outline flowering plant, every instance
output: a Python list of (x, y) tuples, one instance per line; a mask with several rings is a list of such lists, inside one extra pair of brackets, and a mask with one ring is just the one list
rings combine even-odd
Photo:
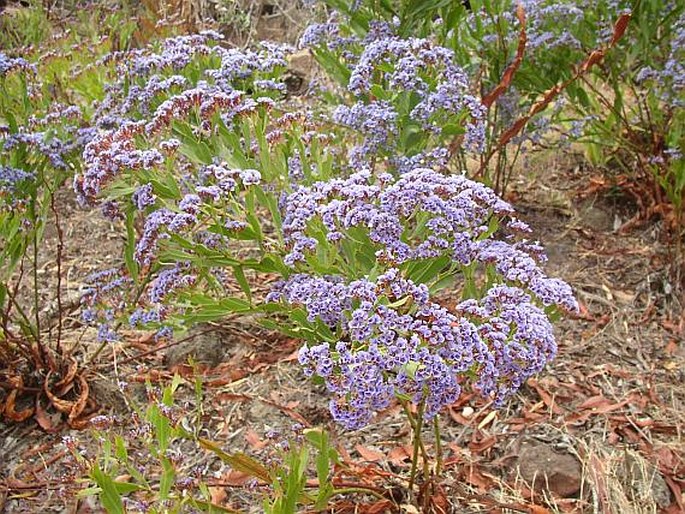
[[(475, 377), (475, 388), (499, 402), (517, 389), (529, 375), (537, 373), (555, 353), (554, 337), (547, 316), (557, 309), (572, 311), (578, 309), (568, 284), (547, 277), (538, 265), (545, 258), (540, 246), (519, 236), (529, 231), (526, 225), (513, 217), (513, 209), (486, 187), (460, 176), (446, 176), (432, 170), (417, 168), (395, 179), (388, 173), (376, 177), (367, 171), (297, 189), (284, 200), (283, 237), (289, 251), (283, 261), (297, 272), (278, 284), (266, 299), (294, 307), (293, 320), (302, 325), (302, 310), (310, 331), (310, 342), (299, 354), (308, 374), (323, 377), (335, 398), (330, 402), (333, 417), (351, 429), (368, 424), (374, 412), (387, 407), (393, 396), (413, 400), (428, 419), (459, 396), (462, 378)], [(454, 283), (463, 300), (452, 313), (431, 297)]]
[[(619, 183), (642, 207), (627, 227), (649, 215), (661, 214), (676, 233), (682, 230), (685, 163), (683, 159), (682, 72), (683, 6), (678, 2), (578, 1), (527, 0), (522, 2), (439, 2), (402, 2), (395, 6), (383, 2), (330, 0), (322, 2), (335, 10), (328, 22), (310, 27), (303, 42), (314, 45), (314, 53), (325, 68), (331, 69), (331, 53), (342, 56), (337, 77), (346, 85), (351, 73), (343, 73), (346, 64), (354, 67), (368, 42), (383, 38), (431, 37), (434, 44), (454, 51), (454, 62), (465, 70), (471, 89), (477, 89), (485, 99), (505, 82), (507, 86), (487, 103), (485, 145), (478, 173), (500, 193), (505, 190), (516, 160), (528, 148), (523, 143), (557, 145), (580, 139), (595, 163), (604, 166), (611, 181)], [(624, 36), (614, 27), (628, 13), (633, 19)], [(589, 66), (588, 56), (601, 52), (603, 66)], [(508, 137), (514, 126), (518, 137)], [(535, 108), (542, 101), (547, 110)], [(584, 68), (587, 78), (577, 73)]]
[[(123, 267), (95, 277), (85, 298), (87, 321), (97, 323), (102, 344), (117, 338), (115, 327), (156, 328), (158, 337), (169, 337), (172, 326), (184, 326), (254, 309), (249, 270), (280, 273), (284, 266), (276, 249), (280, 240), (279, 194), (293, 181), (307, 181), (331, 176), (333, 151), (325, 145), (331, 136), (321, 132), (307, 113), (290, 113), (280, 104), (284, 84), (272, 79), (285, 64), (286, 47), (264, 44), (262, 53), (206, 45), (209, 39), (220, 39), (213, 32), (178, 38), (165, 41), (160, 52), (147, 49), (122, 57), (119, 66), (125, 76), (98, 107), (97, 118), (103, 127), (113, 124), (118, 128), (101, 131), (84, 150), (84, 171), (75, 178), (74, 187), (82, 205), (100, 205), (106, 217), (123, 220), (128, 228)], [(175, 74), (164, 78), (159, 71)]]
[[(75, 105), (66, 105), (70, 91), (60, 90), (64, 62), (51, 61), (48, 57), (30, 63), (22, 57), (11, 58), (0, 52), (0, 371), (3, 383), (9, 384), (4, 413), (9, 420), (22, 421), (33, 415), (36, 409), (32, 407), (18, 409), (25, 387), (39, 393), (66, 413), (70, 424), (74, 424), (86, 405), (74, 400), (85, 391), (81, 380), (76, 377), (72, 350), (63, 346), (62, 329), (64, 316), (62, 262), (65, 243), (61, 220), (63, 214), (55, 199), (63, 185), (81, 166), (80, 154), (84, 145), (94, 134), (89, 127), (87, 110)], [(56, 263), (56, 271), (50, 275), (55, 279), (48, 292), (42, 285), (39, 270), (48, 259)], [(54, 228), (57, 238), (55, 249), (47, 248), (43, 240), (48, 228)], [(88, 53), (74, 51), (72, 58), (76, 60), (88, 58)], [(56, 303), (57, 312), (51, 312), (50, 303)]]
[(444, 146), (456, 136), (463, 138), (461, 148), (475, 154), (483, 151), (485, 131), (485, 109), (478, 98), (469, 92), (469, 81), (465, 72), (457, 63), (454, 52), (425, 38), (402, 38), (397, 36), (393, 25), (379, 21), (371, 26), (363, 38), (356, 35), (344, 36), (345, 26), (331, 20), (327, 23), (310, 26), (301, 38), (300, 46), (311, 48), (321, 64), (346, 88), (354, 103), (348, 105), (335, 98), (336, 107), (332, 114), (332, 121), (359, 132), (362, 141), (350, 151), (350, 166), (369, 165), (386, 160), (390, 161), (390, 170), (402, 173), (420, 164), (444, 166), (449, 156)]

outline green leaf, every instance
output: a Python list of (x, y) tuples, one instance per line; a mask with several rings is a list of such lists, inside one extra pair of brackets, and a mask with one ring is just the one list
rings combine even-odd
[(426, 261), (417, 262), (421, 265), (410, 274), (409, 278), (417, 283), (427, 283), (434, 279), (439, 273), (447, 268), (451, 261), (450, 256), (442, 256)]
[(115, 481), (101, 470), (98, 465), (95, 465), (91, 471), (91, 475), (101, 490), (100, 499), (105, 510), (110, 514), (124, 514), (124, 509), (120, 494), (117, 488)]
[(207, 144), (202, 141), (196, 141), (181, 145), (179, 151), (192, 160), (197, 163), (207, 164), (211, 164), (213, 159), (213, 153)]
[(234, 275), (242, 290), (247, 297), (250, 304), (252, 303), (251, 290), (250, 286), (247, 280), (242, 267), (240, 266), (233, 267)]
[(241, 312), (248, 312), (252, 310), (251, 304), (244, 300), (237, 298), (223, 298), (219, 300), (213, 299), (201, 294), (189, 296), (184, 305), (192, 310), (182, 318), (194, 323), (207, 322), (223, 318), (230, 314)]
[(135, 256), (136, 242), (135, 217), (135, 212), (132, 207), (126, 210), (126, 230), (127, 234), (125, 247), (124, 250), (124, 259), (129, 276), (136, 280), (139, 273), (139, 267), (134, 257)]
[(267, 483), (271, 482), (271, 477), (268, 470), (261, 463), (250, 457), (242, 453), (233, 454), (229, 454), (220, 449), (217, 444), (201, 437), (198, 441), (201, 446), (217, 455), (220, 459), (230, 465), (234, 470), (242, 472), (259, 479)]
[(448, 123), (442, 127), (442, 136), (453, 136), (460, 135), (465, 133), (465, 129), (461, 124), (455, 123)]
[(169, 496), (170, 491), (175, 479), (175, 469), (167, 457), (162, 458), (162, 463), (164, 470), (161, 476), (160, 481), (160, 489), (159, 496), (161, 500), (166, 500)]
[(334, 54), (329, 51), (321, 49), (316, 49), (313, 53), (319, 63), (333, 79), (342, 85), (347, 85), (351, 75), (351, 70)]
[(371, 94), (375, 97), (380, 100), (385, 100), (389, 99), (390, 95), (385, 91), (381, 85), (377, 84), (372, 84), (370, 90)]
[(158, 444), (158, 450), (160, 454), (164, 454), (168, 448), (169, 438), (171, 434), (171, 427), (169, 419), (163, 415), (157, 405), (153, 404), (148, 407), (147, 416), (150, 423), (154, 426)]

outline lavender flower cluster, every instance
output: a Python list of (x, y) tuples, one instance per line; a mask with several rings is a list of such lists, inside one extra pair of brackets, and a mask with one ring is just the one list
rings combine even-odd
[[(396, 178), (386, 172), (375, 176), (369, 171), (360, 171), (345, 179), (335, 179), (296, 189), (282, 200), (284, 239), (290, 250), (284, 262), (302, 271), (312, 269), (306, 261), (307, 254), (323, 255), (328, 245), (345, 245), (351, 230), (366, 232), (377, 253), (372, 274), (380, 267), (386, 271), (374, 280), (367, 275), (351, 282), (339, 276), (298, 273), (276, 284), (266, 300), (304, 309), (310, 322), (319, 320), (335, 330), (338, 340), (301, 348), (299, 359), (307, 375), (321, 376), (334, 396), (329, 404), (333, 417), (351, 430), (368, 424), (374, 413), (385, 408), (398, 395), (424, 405), (426, 418), (433, 418), (441, 408), (455, 401), (470, 376), (476, 389), (499, 404), (516, 391), (532, 374), (538, 373), (555, 354), (556, 346), (551, 326), (545, 310), (550, 307), (574, 313), (579, 308), (569, 285), (546, 275), (539, 265), (546, 259), (542, 247), (521, 237), (531, 229), (513, 216), (513, 208), (485, 186), (461, 176), (447, 176), (430, 169), (416, 168)], [(413, 282), (403, 274), (407, 264), (448, 255), (458, 270), (488, 268), (487, 276), (496, 277), (482, 298), (464, 300), (451, 312), (431, 300), (427, 285)], [(495, 221), (502, 221), (503, 228), (498, 231)], [(344, 253), (344, 246), (334, 253)]]
[[(260, 50), (250, 50), (228, 49), (221, 47), (215, 47), (214, 51), (222, 59), (219, 68), (206, 70), (205, 74), (209, 77), (213, 78), (217, 86), (226, 91), (232, 90), (239, 81), (243, 81), (249, 78), (255, 78), (258, 74), (267, 75), (286, 67), (288, 63), (287, 57), (295, 50), (288, 45), (282, 45), (262, 41)], [(283, 85), (272, 80), (270, 84), (271, 88), (281, 90)], [(261, 83), (262, 88), (268, 83)]]
[(235, 111), (243, 96), (235, 91), (229, 94), (219, 91), (214, 88), (202, 86), (184, 91), (159, 105), (154, 114), (149, 121), (125, 122), (118, 129), (98, 134), (86, 146), (83, 154), (85, 169), (81, 175), (77, 175), (74, 180), (74, 188), (81, 204), (94, 204), (104, 187), (126, 170), (150, 170), (164, 163), (164, 153), (172, 149), (169, 141), (160, 143), (160, 150), (153, 148), (143, 150), (136, 148), (136, 136), (143, 135), (150, 137), (157, 135), (175, 119), (186, 117), (195, 108), (199, 113), (201, 120), (207, 121), (219, 110)]
[(0, 165), (0, 193), (7, 194), (14, 192), (22, 182), (35, 178), (35, 173), (7, 166)]
[(9, 152), (21, 145), (25, 145), (29, 148), (34, 148), (48, 158), (53, 166), (60, 169), (66, 169), (67, 165), (64, 159), (65, 155), (69, 150), (62, 141), (57, 138), (46, 138), (47, 134), (43, 132), (19, 132), (6, 137), (3, 148), (3, 152)]
[[(672, 27), (673, 35), (668, 48), (668, 54), (661, 70), (657, 70), (651, 66), (646, 66), (639, 71), (636, 77), (636, 83), (641, 84), (647, 81), (652, 81), (658, 86), (659, 94), (662, 100), (676, 109), (685, 107), (685, 101), (683, 93), (685, 89), (685, 11), (675, 22)], [(672, 11), (667, 11), (663, 17), (672, 16)]]
[[(233, 94), (235, 88), (248, 88), (247, 79), (254, 79), (256, 88), (263, 91), (275, 90), (283, 93), (286, 85), (273, 78), (280, 69), (287, 65), (287, 57), (293, 49), (285, 45), (263, 43), (259, 50), (226, 48), (216, 43), (221, 41), (222, 35), (209, 31), (205, 31), (198, 34), (173, 37), (163, 41), (159, 50), (148, 48), (109, 54), (101, 59), (101, 64), (116, 62), (119, 80), (106, 86), (107, 94), (102, 101), (94, 103), (96, 125), (102, 128), (110, 128), (148, 116), (153, 105), (174, 91), (197, 88), (210, 89), (227, 94)], [(195, 67), (202, 69), (198, 74)]]
[[(207, 165), (201, 170), (198, 182), (194, 187), (195, 192), (189, 192), (179, 200), (175, 211), (165, 207), (154, 210), (147, 215), (142, 233), (137, 242), (134, 255), (137, 262), (146, 267), (150, 266), (157, 253), (160, 241), (169, 238), (170, 233), (181, 234), (188, 233), (201, 225), (203, 219), (200, 215), (204, 204), (217, 204), (233, 197), (240, 189), (260, 185), (261, 175), (259, 171), (252, 169), (232, 169), (224, 163)], [(181, 268), (175, 269), (164, 274), (164, 280), (158, 279), (150, 295), (152, 302), (160, 303), (170, 288), (174, 288), (178, 284), (190, 285), (196, 280), (192, 274), (181, 275)], [(153, 189), (147, 184), (137, 190), (134, 197), (139, 209), (155, 204)], [(223, 228), (230, 230), (238, 231), (247, 226), (243, 221), (228, 219)], [(219, 243), (216, 236), (210, 237), (202, 231), (198, 236), (203, 243), (207, 243), (211, 246)], [(223, 217), (227, 217), (231, 214), (227, 210)]]
[[(563, 47), (571, 49), (581, 49), (582, 45), (570, 29), (581, 26), (585, 19), (584, 13), (577, 2), (550, 2), (546, 0), (525, 0), (520, 3), (527, 15), (527, 21), (528, 47), (534, 51), (539, 49), (547, 51), (556, 47)], [(513, 40), (518, 36), (513, 35)]]
[[(448, 120), (459, 121), (467, 117), (464, 149), (475, 152), (482, 152), (485, 142), (485, 127), (486, 109), (477, 98), (469, 93), (469, 80), (463, 69), (457, 65), (454, 52), (447, 48), (435, 45), (426, 39), (414, 38), (403, 39), (393, 34), (391, 26), (387, 24), (370, 32), (360, 55), (352, 69), (347, 89), (359, 100), (353, 106), (338, 106), (333, 117), (334, 121), (359, 131), (364, 137), (363, 145), (354, 152), (361, 157), (375, 154), (380, 148), (389, 149), (398, 144), (396, 121), (402, 115), (418, 123), (427, 133), (440, 135), (443, 127)], [(408, 112), (398, 112), (398, 109), (407, 109), (402, 100), (395, 106), (386, 100), (373, 100), (372, 88), (380, 85), (391, 92), (399, 91), (419, 100), (412, 100)]]
[(485, 186), (460, 175), (447, 176), (430, 169), (417, 168), (395, 179), (387, 173), (376, 178), (368, 171), (361, 171), (348, 178), (316, 183), (310, 187), (300, 187), (284, 199), (282, 228), (285, 242), (290, 250), (284, 261), (292, 267), (304, 262), (308, 253), (312, 255), (320, 244), (314, 236), (314, 230), (323, 230), (330, 245), (346, 239), (346, 232), (357, 227), (367, 231), (369, 239), (375, 246), (377, 260), (394, 265), (447, 255), (459, 266), (488, 265), (508, 282), (532, 290), (546, 306), (555, 305), (567, 310), (576, 310), (576, 304), (570, 288), (563, 283), (546, 277), (539, 264), (545, 258), (540, 246), (525, 240), (514, 240), (514, 234), (530, 232), (528, 226), (513, 217), (505, 225), (511, 233), (509, 240), (499, 240), (489, 237), (493, 220), (513, 216), (513, 208)]
[(185, 68), (193, 59), (197, 55), (210, 55), (214, 48), (207, 43), (223, 40), (222, 35), (212, 31), (207, 31), (197, 34), (183, 35), (165, 39), (162, 43), (161, 51), (155, 53), (148, 48), (131, 52), (131, 57), (123, 62), (124, 71), (131, 76), (147, 76), (152, 73), (161, 71), (165, 69), (178, 70)]
[(37, 69), (35, 65), (30, 63), (21, 57), (14, 58), (8, 57), (5, 53), (0, 51), (0, 77), (4, 77), (16, 71), (21, 71), (37, 74)]
[(358, 429), (368, 424), (375, 412), (387, 408), (397, 395), (410, 397), (414, 403), (424, 403), (426, 420), (434, 417), (441, 409), (457, 400), (468, 377), (474, 377), (473, 386), (485, 396), (500, 404), (520, 387), (527, 378), (539, 372), (556, 353), (556, 345), (551, 325), (545, 313), (523, 289), (500, 284), (493, 286), (481, 300), (467, 300), (459, 304), (453, 313), (430, 300), (427, 287), (405, 279), (397, 268), (391, 268), (374, 281), (362, 279), (347, 283), (338, 278), (297, 274), (276, 285), (266, 300), (304, 307), (310, 319), (318, 318), (343, 335), (337, 342), (301, 347), (299, 361), (308, 376), (321, 376), (334, 397), (330, 402), (330, 410), (335, 419), (349, 429)]
[(84, 323), (97, 326), (97, 342), (114, 342), (120, 339), (118, 331), (121, 324), (117, 321), (132, 304), (142, 305), (151, 302), (153, 306), (137, 307), (129, 317), (130, 328), (156, 327), (155, 339), (169, 338), (174, 330), (166, 322), (169, 312), (168, 306), (160, 303), (165, 296), (193, 284), (195, 280), (194, 275), (184, 273), (186, 266), (181, 264), (174, 267), (161, 271), (149, 287), (147, 297), (138, 297), (133, 282), (126, 272), (118, 268), (107, 269), (91, 274), (87, 279), (87, 287), (82, 291), (81, 302), (84, 308), (81, 318)]

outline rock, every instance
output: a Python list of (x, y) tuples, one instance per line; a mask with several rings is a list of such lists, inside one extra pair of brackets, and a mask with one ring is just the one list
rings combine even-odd
[(100, 408), (107, 410), (111, 410), (117, 414), (127, 414), (130, 410), (128, 404), (127, 399), (122, 391), (114, 381), (103, 378), (98, 378), (89, 382), (91, 396), (93, 397)]
[(316, 62), (313, 56), (309, 50), (301, 50), (288, 56), (288, 69), (295, 73), (305, 77), (309, 77), (311, 76), (316, 65)]
[(583, 202), (579, 207), (579, 215), (585, 225), (593, 229), (598, 232), (610, 232), (614, 230), (614, 223), (615, 221), (614, 214), (606, 209), (599, 206), (592, 202)]
[(653, 502), (659, 507), (666, 509), (671, 503), (671, 492), (666, 482), (654, 465), (650, 463), (638, 453), (631, 450), (626, 450), (621, 463), (618, 468), (620, 477), (625, 490), (630, 500), (640, 505), (648, 505)]
[(300, 95), (306, 92), (307, 88), (313, 77), (313, 70), (315, 65), (315, 61), (311, 53), (307, 50), (303, 50), (295, 53), (288, 56), (288, 68), (283, 77), (284, 82), (286, 85), (288, 93), (292, 95)]
[(525, 440), (520, 443), (520, 447), (514, 471), (528, 484), (536, 491), (548, 491), (559, 497), (567, 498), (576, 496), (581, 491), (582, 477), (581, 464), (572, 454), (559, 452), (549, 445), (536, 440)]
[(226, 341), (222, 338), (220, 332), (201, 333), (191, 339), (182, 343), (169, 347), (164, 356), (164, 365), (169, 368), (185, 364), (191, 359), (198, 364), (213, 368), (217, 366), (225, 360), (227, 351), (227, 346)]

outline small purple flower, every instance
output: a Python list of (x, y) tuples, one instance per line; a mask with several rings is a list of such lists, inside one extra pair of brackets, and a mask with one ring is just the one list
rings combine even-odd
[(245, 169), (239, 171), (239, 176), (244, 186), (248, 186), (260, 184), (261, 180), (261, 174), (258, 170), (252, 169)]
[(197, 276), (187, 273), (189, 266), (186, 264), (177, 264), (175, 267), (163, 270), (157, 277), (153, 283), (148, 293), (148, 297), (152, 303), (157, 304), (162, 303), (167, 296), (176, 291), (190, 287), (195, 283)]
[(147, 183), (136, 190), (132, 196), (132, 201), (136, 206), (138, 210), (144, 210), (146, 207), (154, 205), (156, 200), (156, 196), (153, 192), (152, 184)]

